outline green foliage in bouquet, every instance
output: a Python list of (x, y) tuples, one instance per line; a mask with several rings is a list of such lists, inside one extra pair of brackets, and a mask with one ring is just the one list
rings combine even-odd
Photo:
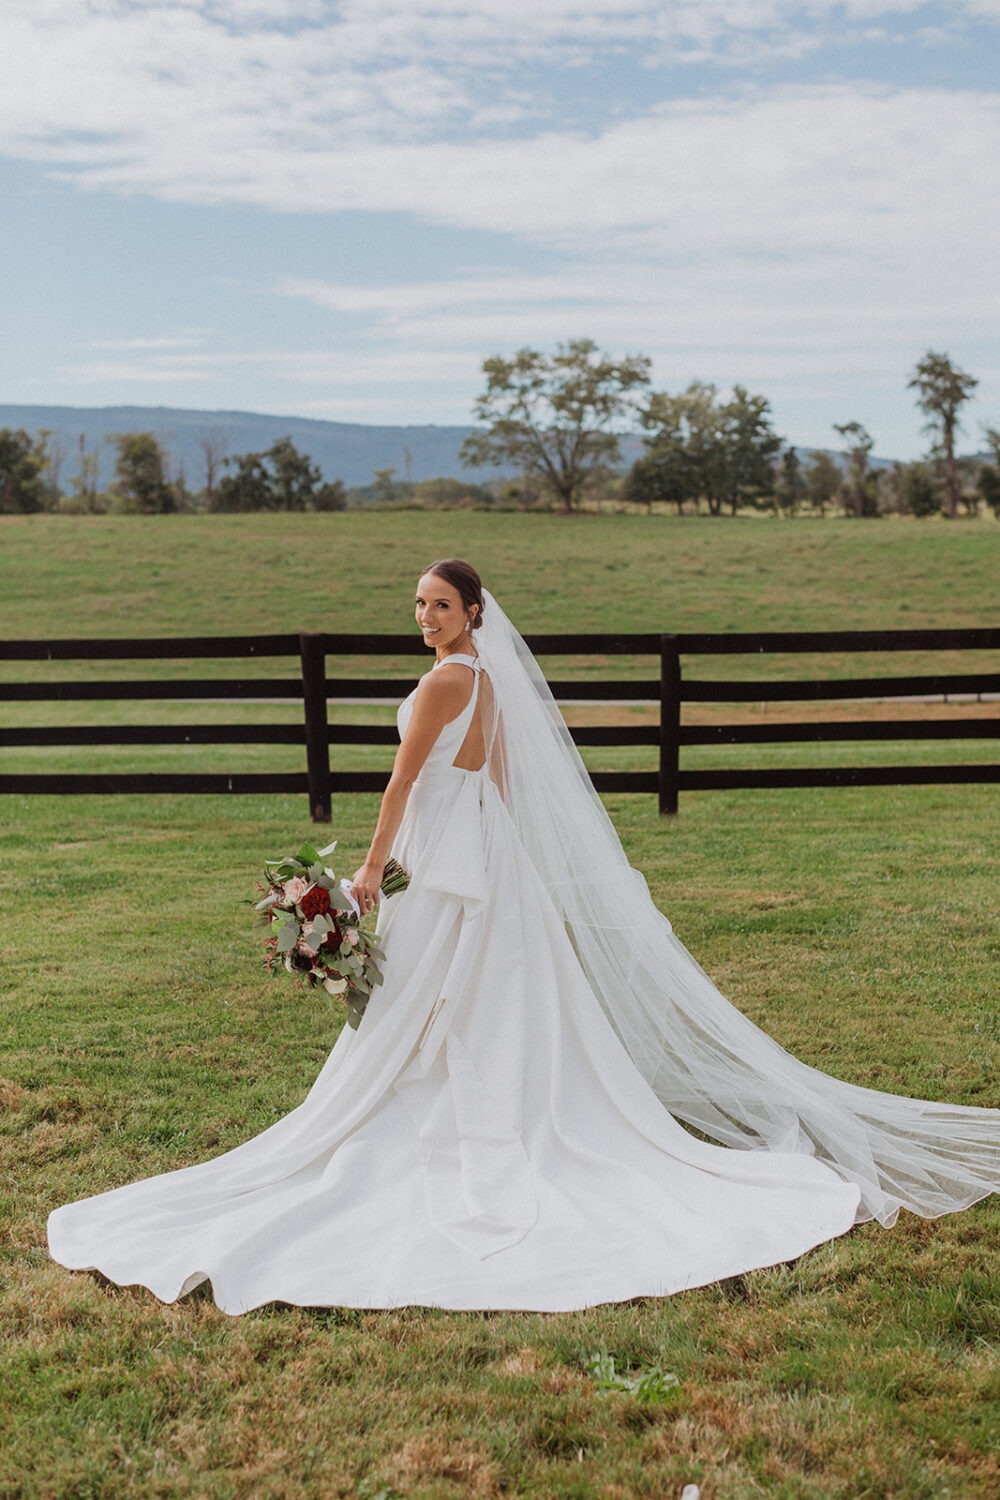
[[(373, 989), (384, 982), (381, 964), (385, 958), (373, 924), (362, 919), (347, 882), (326, 861), (336, 847), (336, 841), (320, 850), (305, 842), (295, 854), (264, 862), (265, 895), (255, 906), (267, 931), (264, 962), (269, 973), (287, 971), (311, 986), (321, 985), (330, 996), (340, 997), (346, 1005), (348, 1023), (357, 1030)], [(386, 896), (405, 889), (410, 879), (397, 861), (387, 862), (380, 887)]]

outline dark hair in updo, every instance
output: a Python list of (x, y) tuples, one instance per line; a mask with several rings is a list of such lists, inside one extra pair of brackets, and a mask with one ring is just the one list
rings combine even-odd
[(477, 611), (472, 622), (473, 629), (479, 629), (483, 622), (484, 602), (481, 578), (476, 569), (468, 562), (458, 559), (446, 559), (436, 561), (424, 569), (421, 576), (432, 575), (439, 577), (458, 591), (467, 611), (477, 605)]

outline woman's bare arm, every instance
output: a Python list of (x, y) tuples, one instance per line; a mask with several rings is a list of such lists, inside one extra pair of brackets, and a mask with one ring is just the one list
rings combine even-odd
[(353, 892), (363, 911), (372, 909), (379, 899), (380, 882), (413, 785), (444, 726), (459, 715), (468, 702), (473, 686), (470, 674), (454, 670), (427, 673), (418, 687), (410, 720), (396, 755), (389, 783), (383, 796), (378, 819), (367, 857), (353, 878)]

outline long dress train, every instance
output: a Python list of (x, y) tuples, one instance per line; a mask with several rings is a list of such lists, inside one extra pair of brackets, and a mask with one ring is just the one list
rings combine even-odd
[[(483, 694), (481, 663), (474, 657), (451, 657), (448, 669), (473, 671), (469, 704), (441, 733), (412, 791), (394, 851), (412, 876), (410, 888), (383, 905), (380, 920), (386, 948), (386, 982), (372, 997), (359, 1031), (345, 1028), (304, 1102), (267, 1131), (215, 1159), (59, 1207), (49, 1218), (49, 1251), (65, 1267), (97, 1269), (120, 1284), (141, 1284), (170, 1302), (209, 1278), (217, 1305), (233, 1315), (270, 1302), (379, 1308), (410, 1304), (459, 1309), (569, 1310), (646, 1294), (664, 1295), (793, 1258), (852, 1227), (862, 1191), (831, 1164), (801, 1150), (746, 1150), (705, 1143), (678, 1123), (639, 1071), (588, 980), (573, 939), (521, 838), (490, 771), (456, 766)], [(399, 710), (404, 732), (411, 700)]]

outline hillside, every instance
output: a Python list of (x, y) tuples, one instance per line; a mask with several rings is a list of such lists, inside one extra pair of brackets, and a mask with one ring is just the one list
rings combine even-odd
[(457, 453), (470, 428), (454, 426), (375, 426), (257, 413), (130, 406), (95, 408), (53, 406), (0, 405), (0, 427), (50, 432), (62, 455), (63, 484), (77, 471), (81, 440), (88, 451), (100, 451), (100, 487), (104, 487), (114, 475), (113, 433), (151, 430), (169, 453), (174, 473), (182, 472), (192, 490), (203, 487), (206, 463), (201, 444), (207, 440), (227, 455), (263, 450), (285, 435), (320, 466), (326, 479), (340, 479), (349, 487), (370, 484), (375, 469), (395, 468), (397, 478), (418, 480), (442, 476), (481, 480), (501, 474), (504, 470), (472, 471), (460, 464)]

